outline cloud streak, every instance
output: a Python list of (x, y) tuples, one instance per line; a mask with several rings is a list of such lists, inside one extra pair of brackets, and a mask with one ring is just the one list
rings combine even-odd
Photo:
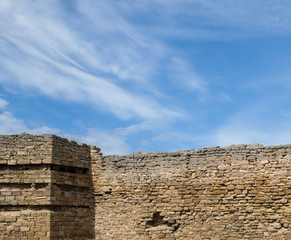
[[(198, 107), (209, 107), (219, 113), (210, 102), (224, 104), (232, 101), (235, 94), (226, 94), (225, 87), (215, 88), (214, 79), (207, 79), (205, 74), (195, 64), (195, 56), (190, 56), (194, 51), (186, 52), (182, 45), (189, 43), (193, 46), (201, 40), (216, 41), (224, 41), (270, 35), (290, 35), (291, 29), (290, 2), (285, 0), (276, 1), (266, 0), (219, 1), (201, 0), (191, 0), (115, 1), (111, 0), (103, 1), (77, 0), (73, 1), (47, 0), (34, 1), (30, 0), (1, 0), (0, 5), (0, 84), (7, 92), (12, 91), (17, 94), (25, 93), (38, 96), (43, 96), (63, 102), (87, 104), (96, 114), (110, 113), (112, 118), (122, 120), (107, 130), (92, 126), (85, 135), (79, 135), (81, 140), (101, 146), (108, 153), (129, 152), (127, 139), (141, 132), (152, 132), (151, 138), (143, 139), (144, 143), (155, 142), (162, 142), (170, 138), (185, 143), (184, 138), (194, 144), (201, 140), (206, 141), (204, 137), (193, 138), (182, 126), (181, 121), (198, 118), (196, 111)], [(269, 139), (272, 132), (264, 133), (262, 128), (258, 130), (252, 124), (244, 125), (247, 121), (240, 123), (238, 114), (227, 122), (223, 122), (211, 138), (214, 144), (226, 145), (231, 142), (251, 141), (257, 139)], [(64, 131), (47, 127), (35, 128), (30, 127), (12, 112), (7, 110), (7, 101), (0, 98), (0, 121), (2, 134), (14, 133), (24, 131), (43, 133), (50, 131), (64, 135)], [(177, 127), (176, 122), (180, 122), (180, 126), (184, 133), (172, 128)], [(109, 149), (110, 144), (114, 145), (114, 150)], [(236, 137), (232, 134), (236, 128)], [(207, 106), (201, 102), (208, 102)]]
[(8, 104), (8, 103), (5, 99), (1, 98), (0, 99), (0, 110), (4, 110)]
[[(274, 105), (270, 104), (275, 100), (268, 99), (264, 99), (264, 101), (254, 103), (247, 108), (240, 109), (233, 115), (221, 126), (217, 128), (209, 138), (212, 145), (216, 145), (225, 146), (233, 144), (248, 144), (258, 142), (267, 145), (273, 145), (291, 142), (291, 138), (290, 134), (291, 130), (291, 126), (290, 122), (291, 116), (289, 115), (279, 116), (283, 115), (278, 107), (278, 103)], [(278, 99), (277, 101), (282, 101), (282, 99)], [(269, 115), (277, 115), (272, 117)]]
[[(35, 89), (41, 93), (51, 97), (65, 98), (74, 101), (88, 102), (93, 106), (109, 111), (122, 119), (136, 118), (147, 119), (161, 119), (166, 117), (176, 119), (183, 117), (182, 113), (160, 104), (158, 99), (146, 92), (152, 85), (149, 79), (150, 72), (152, 67), (143, 60), (145, 55), (156, 58), (150, 54), (144, 54), (142, 40), (136, 40), (136, 47), (132, 46), (130, 42), (133, 38), (137, 39), (133, 31), (126, 30), (125, 44), (117, 44), (115, 40), (102, 46), (104, 39), (91, 43), (82, 36), (87, 32), (78, 33), (66, 26), (58, 11), (61, 7), (58, 1), (54, 1), (46, 6), (49, 10), (55, 9), (52, 15), (37, 4), (35, 8), (30, 9), (23, 3), (18, 3), (16, 9), (11, 8), (2, 20), (2, 38), (1, 42), (4, 47), (1, 51), (0, 59), (2, 71), (7, 74), (0, 78), (0, 82), (5, 85), (17, 85), (26, 89)], [(126, 80), (134, 84), (130, 91), (122, 87), (122, 81)], [(137, 88), (137, 83), (147, 86), (146, 90)], [(101, 30), (97, 30), (92, 36), (98, 35)], [(101, 33), (105, 35), (107, 31)], [(15, 57), (10, 58), (11, 54)], [(126, 25), (124, 28), (129, 29)]]
[[(29, 0), (21, 2), (2, 1), (0, 8), (2, 13), (1, 22), (1, 57), (0, 57), (2, 76), (0, 80), (2, 84), (18, 86), (25, 88), (35, 89), (48, 96), (83, 102), (87, 101), (93, 106), (106, 109), (122, 119), (128, 119), (136, 117), (143, 119), (162, 118), (182, 119), (185, 115), (182, 110), (161, 104), (159, 98), (166, 95), (154, 83), (159, 66), (168, 60), (168, 72), (172, 73), (167, 81), (176, 81), (184, 84), (186, 89), (201, 92), (205, 92), (206, 81), (194, 71), (193, 67), (170, 50), (162, 34), (165, 28), (169, 34), (174, 32), (181, 33), (181, 38), (187, 38), (187, 31), (196, 32), (201, 30), (198, 26), (204, 25), (203, 31), (210, 35), (218, 30), (221, 25), (242, 29), (246, 29), (253, 25), (266, 31), (287, 31), (291, 19), (282, 4), (276, 5), (270, 1), (264, 1), (264, 5), (257, 1), (250, 1), (246, 0), (235, 4), (231, 1), (226, 0), (218, 3), (211, 1), (190, 1), (186, 0), (178, 3), (174, 1), (153, 1), (151, 4), (145, 1), (131, 4), (127, 1), (120, 2), (102, 1), (95, 2), (83, 0), (76, 2), (74, 13), (78, 13), (78, 21), (74, 19), (70, 20), (72, 13), (68, 12), (63, 16), (65, 6), (58, 0), (38, 3)], [(149, 11), (155, 11), (157, 23), (149, 21), (149, 26), (154, 26), (151, 35), (147, 34), (148, 27), (142, 24), (141, 18), (146, 16)], [(220, 35), (230, 34), (220, 30)], [(75, 31), (79, 27), (83, 27), (82, 31)], [(275, 21), (279, 13), (281, 17)], [(154, 28), (158, 28), (156, 35)], [(11, 59), (11, 55), (18, 56)]]
[(38, 128), (30, 128), (25, 124), (23, 120), (16, 117), (9, 111), (6, 108), (9, 103), (5, 99), (1, 98), (0, 99), (0, 134), (5, 134), (9, 135), (12, 134), (18, 134), (22, 132), (29, 132), (33, 134), (39, 134), (50, 133), (57, 134), (61, 132), (57, 129), (51, 128), (45, 126)]
[(187, 39), (229, 40), (232, 39), (279, 34), (285, 35), (290, 34), (291, 30), (290, 24), (291, 18), (289, 13), (291, 5), (288, 0), (277, 1), (267, 0), (244, 0), (240, 1), (226, 0), (219, 1), (203, 0), (189, 0), (179, 1), (157, 0), (152, 4), (151, 9), (156, 11), (163, 20), (156, 28), (155, 34), (168, 38), (177, 37)]
[(96, 129), (88, 129), (87, 131), (87, 135), (79, 136), (77, 137), (81, 141), (86, 143), (95, 145), (101, 148), (103, 153), (107, 155), (125, 154), (129, 154), (130, 152), (130, 148), (128, 144), (126, 142), (123, 136), (121, 136), (117, 133), (114, 131), (103, 131), (105, 130), (94, 128)]
[(101, 129), (93, 128), (89, 128), (85, 134), (79, 135), (73, 135), (65, 132), (59, 129), (43, 126), (35, 128), (28, 127), (23, 120), (14, 116), (12, 112), (8, 111), (6, 108), (9, 103), (4, 99), (0, 97), (0, 134), (9, 135), (14, 134), (18, 134), (24, 132), (28, 132), (32, 134), (47, 134), (47, 133), (60, 135), (67, 138), (94, 145), (101, 147), (103, 153), (108, 155), (111, 154), (126, 154), (130, 153), (130, 146), (126, 143), (125, 138), (127, 135), (122, 134), (118, 131), (106, 131)]

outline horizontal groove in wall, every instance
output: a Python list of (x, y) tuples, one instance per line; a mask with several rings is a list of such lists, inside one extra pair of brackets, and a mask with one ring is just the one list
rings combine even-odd
[(0, 183), (0, 189), (19, 189), (23, 190), (24, 189), (30, 189), (32, 188), (37, 190), (39, 189), (43, 189), (47, 187), (48, 185), (48, 183)]
[(67, 166), (61, 165), (51, 164), (50, 167), (51, 165), (51, 170), (59, 171), (61, 172), (65, 172), (81, 174), (85, 174), (87, 173), (89, 169), (88, 168), (74, 167)]
[(88, 206), (76, 206), (66, 205), (62, 206), (56, 205), (18, 205), (17, 206), (13, 205), (0, 205), (0, 212), (18, 211), (29, 210), (37, 211), (44, 210), (55, 212), (71, 212), (72, 210), (81, 209), (90, 209), (90, 207)]
[(64, 191), (72, 191), (81, 192), (85, 192), (89, 193), (90, 189), (90, 187), (81, 187), (73, 185), (63, 184), (53, 184), (53, 186), (57, 186), (59, 190)]
[(22, 170), (39, 170), (48, 169), (61, 172), (75, 173), (78, 174), (85, 174), (87, 173), (89, 169), (88, 168), (74, 167), (61, 165), (53, 164), (30, 164), (12, 165), (0, 164), (0, 171), (3, 170), (9, 170), (13, 171)]
[[(0, 183), (0, 191), (1, 189), (10, 190), (17, 189), (21, 190), (28, 189), (35, 189), (35, 190), (47, 188), (46, 187), (50, 184), (46, 183)], [(72, 185), (64, 184), (54, 184), (51, 186), (56, 186), (59, 190), (64, 191), (68, 191), (83, 192), (85, 193), (90, 191), (90, 187), (81, 187)]]
[(10, 170), (11, 171), (28, 170), (46, 170), (50, 169), (50, 164), (26, 164), (14, 165), (0, 164), (0, 171)]

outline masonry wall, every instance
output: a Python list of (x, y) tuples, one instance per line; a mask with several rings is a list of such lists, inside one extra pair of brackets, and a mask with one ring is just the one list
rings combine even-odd
[(94, 239), (94, 201), (92, 175), (91, 164), (90, 147), (85, 144), (80, 145), (75, 142), (64, 139), (59, 137), (53, 136), (52, 161), (51, 170), (52, 168), (51, 183), (51, 204), (53, 207), (51, 214), (51, 222), (50, 233), (51, 239)]
[(51, 213), (50, 209), (42, 207), (50, 204), (50, 196), (51, 170), (48, 165), (51, 161), (52, 151), (52, 140), (50, 136), (0, 136), (0, 147), (0, 239), (19, 239), (38, 238), (49, 239), (50, 228), (51, 224), (50, 219)]
[(225, 148), (218, 147), (168, 153), (137, 153), (125, 156), (102, 156), (99, 148), (77, 143), (52, 135), (36, 135), (23, 134), (8, 136), (0, 136), (0, 239), (92, 239), (109, 240), (190, 239), (273, 239), (291, 239), (291, 145), (275, 146), (249, 145), (238, 145)]
[(65, 238), (74, 239), (94, 239), (94, 203), (90, 156), (90, 148), (86, 145), (82, 145), (51, 135), (45, 135), (39, 136), (24, 134), (19, 135), (5, 136), (0, 136), (0, 239), (61, 239)]
[(170, 153), (138, 153), (126, 156), (107, 156), (103, 158), (98, 179), (98, 187), (95, 191), (96, 197), (96, 239), (213, 239), (291, 239), (291, 145), (282, 146), (240, 145), (227, 148), (211, 148)]

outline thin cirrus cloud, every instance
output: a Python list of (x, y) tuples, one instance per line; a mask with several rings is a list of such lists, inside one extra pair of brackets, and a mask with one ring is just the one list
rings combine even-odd
[(267, 0), (263, 0), (251, 1), (252, 0), (235, 1), (227, 0), (222, 2), (222, 4), (211, 4), (209, 8), (212, 16), (226, 23), (231, 26), (238, 27), (245, 31), (247, 30), (253, 34), (256, 32), (259, 34), (281, 33), (286, 34), (290, 33), (291, 29), (290, 27), (291, 19), (289, 12), (290, 2), (286, 0), (277, 1)]
[[(106, 109), (122, 119), (137, 117), (144, 119), (179, 118), (183, 117), (184, 113), (161, 105), (156, 98), (145, 91), (134, 93), (120, 86), (117, 81), (127, 79), (136, 82), (145, 81), (150, 73), (139, 73), (139, 69), (150, 69), (151, 67), (139, 61), (144, 55), (142, 50), (143, 46), (134, 48), (128, 47), (129, 42), (123, 46), (112, 43), (102, 46), (102, 40), (93, 43), (81, 37), (73, 30), (64, 25), (64, 20), (55, 9), (52, 15), (47, 10), (44, 15), (40, 15), (43, 10), (39, 5), (32, 9), (23, 3), (18, 3), (18, 8), (15, 9), (9, 6), (1, 25), (3, 29), (1, 42), (4, 47), (1, 51), (1, 70), (7, 72), (7, 76), (14, 76), (13, 78), (3, 77), (0, 80), (4, 85), (17, 85), (23, 88), (37, 89), (42, 93), (52, 97), (60, 97), (75, 101), (86, 101), (97, 107)], [(51, 1), (55, 4), (47, 4), (48, 8), (58, 7), (59, 1)], [(86, 32), (79, 35), (86, 35)]]
[(9, 102), (3, 98), (0, 98), (0, 133), (3, 134), (17, 134), (23, 132), (29, 132), (35, 134), (37, 134), (52, 133), (57, 134), (61, 132), (57, 129), (44, 126), (36, 128), (29, 128), (24, 122), (24, 121), (14, 116), (13, 113), (7, 110), (7, 105), (8, 107)]
[(233, 144), (245, 144), (256, 143), (258, 142), (265, 145), (271, 145), (282, 144), (291, 142), (290, 131), (291, 131), (290, 124), (286, 123), (281, 125), (280, 129), (270, 129), (258, 128), (254, 126), (250, 123), (236, 122), (226, 124), (226, 125), (218, 129), (212, 137), (213, 139), (212, 143), (222, 146), (227, 146)]
[(88, 129), (86, 134), (79, 136), (73, 136), (75, 135), (65, 133), (59, 129), (43, 126), (35, 128), (28, 127), (23, 120), (16, 117), (11, 112), (6, 109), (9, 103), (4, 98), (0, 98), (0, 134), (18, 134), (24, 132), (28, 132), (32, 134), (44, 134), (48, 133), (53, 134), (57, 134), (72, 140), (76, 140), (96, 145), (102, 148), (102, 152), (108, 154), (125, 154), (130, 152), (130, 148), (125, 141), (124, 136), (119, 134), (118, 131), (105, 131), (101, 129)]
[(1, 98), (0, 99), (0, 110), (4, 110), (8, 104), (8, 103), (5, 99)]
[(123, 154), (128, 154), (130, 151), (130, 146), (128, 145), (123, 137), (113, 131), (105, 131), (101, 129), (95, 128), (93, 129), (88, 129), (86, 135), (79, 137), (81, 136), (77, 137), (83, 142), (85, 142), (88, 144), (92, 144), (96, 145), (102, 149), (102, 152), (108, 154), (106, 155)]
[(278, 103), (284, 99), (277, 96), (277, 100), (265, 98), (255, 103), (247, 108), (242, 109), (225, 121), (225, 123), (217, 129), (209, 139), (211, 144), (215, 143), (221, 146), (225, 146), (233, 144), (243, 144), (259, 142), (266, 145), (287, 143), (291, 142), (290, 131), (291, 133), (290, 115), (283, 115), (280, 111), (281, 106)]
[(160, 13), (163, 19), (156, 29), (155, 34), (167, 37), (171, 36), (184, 38), (197, 39), (228, 40), (238, 38), (261, 36), (272, 34), (281, 34), (285, 35), (291, 32), (290, 24), (291, 22), (290, 10), (291, 5), (290, 1), (286, 0), (275, 1), (271, 0), (244, 0), (240, 1), (226, 0), (219, 1), (203, 0), (189, 0), (179, 1), (155, 0), (152, 9), (163, 9)]
[[(234, 101), (238, 96), (233, 91), (236, 84), (244, 79), (229, 81), (227, 73), (220, 77), (221, 72), (212, 66), (213, 72), (208, 74), (208, 58), (213, 65), (211, 55), (202, 56), (203, 52), (210, 42), (224, 42), (260, 36), (287, 35), (291, 33), (290, 1), (252, 0), (232, 1), (190, 0), (176, 1), (172, 0), (106, 1), (77, 0), (73, 1), (47, 0), (31, 1), (1, 0), (0, 8), (0, 85), (8, 93), (13, 91), (19, 94), (25, 93), (52, 98), (71, 103), (79, 102), (86, 103), (95, 114), (111, 113), (110, 120), (115, 123), (105, 130), (92, 125), (86, 127), (87, 135), (78, 136), (83, 140), (104, 147), (109, 153), (128, 152), (130, 148), (126, 140), (143, 132), (151, 132), (143, 142), (148, 144), (176, 140), (184, 143), (183, 138), (194, 144), (200, 141), (223, 144), (227, 138), (237, 141), (251, 140), (252, 133), (262, 139), (267, 139), (271, 134), (261, 134), (262, 130), (254, 131), (255, 127), (238, 122), (235, 117), (242, 109), (237, 109), (230, 112), (219, 112), (226, 110), (221, 105)], [(0, 100), (1, 120), (10, 132), (20, 131), (43, 132), (51, 129), (45, 126), (38, 129), (30, 127), (15, 114), (6, 110), (7, 100)], [(192, 130), (185, 130), (183, 122), (190, 120), (201, 126), (203, 121), (214, 122), (212, 126), (202, 128), (208, 130), (206, 138), (193, 125)], [(230, 137), (234, 127), (242, 138), (236, 139)], [(195, 55), (200, 49), (195, 44), (203, 41), (201, 53)], [(217, 113), (219, 124), (210, 120)], [(66, 135), (63, 131), (57, 127), (51, 130)], [(196, 56), (203, 58), (204, 63), (196, 66), (199, 61)], [(14, 130), (9, 121), (20, 127)], [(110, 143), (114, 143), (114, 149), (109, 149)], [(189, 44), (193, 48), (188, 52)], [(223, 51), (210, 52), (215, 54)], [(263, 116), (257, 116), (259, 121)]]
[[(144, 91), (139, 94), (132, 94), (118, 85), (117, 81), (124, 80), (142, 84), (147, 91), (156, 91), (156, 95), (161, 95), (151, 81), (155, 68), (172, 53), (162, 41), (162, 36), (157, 34), (152, 37), (144, 33), (148, 28), (127, 21), (131, 9), (127, 3), (108, 4), (104, 2), (77, 1), (77, 9), (81, 17), (81, 22), (72, 21), (72, 28), (68, 27), (67, 20), (70, 16), (62, 17), (62, 8), (59, 1), (46, 2), (43, 7), (37, 3), (33, 9), (31, 1), (17, 3), (18, 8), (13, 8), (13, 1), (3, 1), (1, 5), (1, 11), (5, 13), (2, 18), (3, 37), (1, 42), (4, 47), (0, 59), (3, 70), (18, 74), (14, 84), (26, 87), (34, 87), (48, 95), (56, 96), (61, 95), (79, 101), (85, 101), (84, 96), (89, 96), (93, 105), (105, 105), (112, 112), (121, 118), (130, 118), (134, 116), (145, 118), (154, 118), (158, 116), (171, 116), (175, 118), (180, 118), (184, 115), (172, 109), (161, 106), (153, 96)], [(242, 29), (250, 25), (257, 14), (268, 20), (255, 21), (255, 28), (285, 30), (290, 20), (281, 4), (277, 7), (268, 0), (266, 4), (274, 10), (268, 13), (266, 7), (258, 1), (245, 1), (239, 4), (241, 8), (234, 6), (232, 1), (224, 1), (219, 4), (208, 1), (184, 1), (177, 6), (177, 1), (154, 1), (152, 5), (143, 1), (143, 9), (137, 3), (131, 5), (139, 12), (144, 13), (153, 10), (157, 14), (156, 19), (162, 23), (156, 25), (159, 33), (168, 28), (169, 33), (182, 31), (182, 37), (187, 37), (187, 28), (193, 32), (201, 30), (195, 26), (195, 21), (204, 23), (206, 28), (217, 21), (216, 25), (236, 26)], [(206, 81), (190, 68), (182, 66), (181, 61), (173, 58), (175, 67), (169, 67), (172, 77), (187, 89), (205, 91)], [(119, 99), (118, 103), (101, 94), (102, 89)], [(73, 27), (78, 24), (81, 26), (83, 20), (84, 30), (81, 34), (76, 32)], [(279, 11), (286, 18), (282, 21), (275, 21)], [(163, 24), (171, 22), (167, 18), (175, 19), (174, 23), (165, 29)], [(12, 54), (20, 56), (18, 62), (7, 56)], [(1, 77), (0, 82), (12, 84), (10, 79)], [(119, 6), (127, 10), (121, 14), (116, 10)], [(90, 33), (94, 41), (84, 38)], [(181, 13), (188, 15), (186, 24)], [(83, 85), (83, 81), (94, 83)], [(96, 91), (92, 92), (92, 85), (95, 86)], [(254, 7), (254, 10), (250, 10), (250, 6)], [(220, 31), (221, 35), (227, 34)], [(237, 9), (241, 9), (236, 15)], [(42, 84), (46, 78), (46, 84)], [(39, 68), (34, 70), (30, 68)]]

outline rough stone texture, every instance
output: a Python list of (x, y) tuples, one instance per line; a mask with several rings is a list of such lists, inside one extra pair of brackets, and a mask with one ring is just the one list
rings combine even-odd
[(102, 156), (99, 149), (93, 146), (82, 145), (51, 135), (34, 136), (25, 134), (16, 136), (0, 136), (0, 239), (108, 239), (112, 240), (133, 239), (212, 239), (291, 239), (291, 145), (274, 146), (250, 145), (236, 145), (225, 148), (216, 147), (170, 153), (137, 153), (125, 156)]
[(5, 136), (0, 136), (0, 239), (60, 239), (64, 238), (71, 239), (94, 239), (94, 207), (93, 186), (91, 170), (90, 155), (90, 147), (86, 145), (82, 145), (51, 135), (45, 135), (39, 136), (24, 134), (19, 135)]
[(239, 145), (226, 148), (210, 148), (171, 153), (139, 153), (126, 156), (108, 156), (103, 158), (96, 191), (96, 239), (103, 239), (291, 239), (291, 145), (267, 147), (259, 145)]

